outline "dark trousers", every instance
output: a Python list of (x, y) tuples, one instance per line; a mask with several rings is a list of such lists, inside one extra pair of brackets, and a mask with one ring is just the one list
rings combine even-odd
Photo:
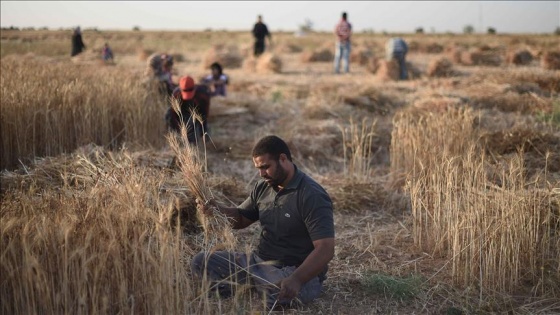
[(400, 75), (400, 80), (406, 80), (408, 77), (408, 73), (406, 65), (406, 53), (402, 52), (394, 52), (393, 56), (397, 61), (399, 65), (400, 72), (399, 77)]
[(265, 48), (265, 43), (264, 39), (262, 40), (256, 40), (254, 46), (254, 56), (257, 57), (261, 55), (264, 52)]
[[(264, 261), (254, 253), (229, 252), (225, 251), (218, 251), (212, 253), (200, 252), (193, 259), (191, 263), (191, 268), (194, 274), (200, 278), (203, 278), (205, 273), (212, 286), (211, 290), (216, 291), (222, 296), (226, 297), (232, 294), (233, 289), (239, 284), (249, 284), (260, 292), (266, 295), (267, 306), (271, 308), (275, 305), (288, 305), (293, 301), (289, 300), (278, 300), (279, 289), (276, 285), (283, 279), (289, 276), (296, 270), (296, 266), (291, 266), (279, 267)], [(303, 285), (297, 296), (296, 301), (306, 304), (317, 298), (321, 294), (322, 284), (318, 277), (315, 277)]]

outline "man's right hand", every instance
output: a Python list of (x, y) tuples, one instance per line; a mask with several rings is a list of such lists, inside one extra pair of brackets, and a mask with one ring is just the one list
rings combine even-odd
[(213, 209), (217, 208), (218, 207), (214, 199), (210, 199), (206, 201), (204, 201), (198, 198), (195, 199), (197, 210), (202, 212), (204, 215), (211, 216), (213, 215)]

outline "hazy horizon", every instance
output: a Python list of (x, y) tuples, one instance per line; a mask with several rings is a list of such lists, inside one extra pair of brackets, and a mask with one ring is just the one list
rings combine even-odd
[(1, 1), (1, 27), (35, 28), (64, 29), (80, 26), (84, 29), (95, 28), (102, 30), (130, 30), (134, 27), (138, 27), (142, 30), (226, 30), (237, 31), (250, 30), (260, 13), (271, 31), (295, 31), (308, 20), (312, 22), (313, 29), (317, 31), (331, 31), (343, 12), (348, 12), (348, 19), (353, 25), (355, 31), (393, 32), (412, 33), (418, 28), (423, 28), (426, 33), (441, 33), (445, 32), (462, 33), (465, 26), (471, 25), (477, 33), (485, 33), (489, 27), (493, 27), (499, 33), (553, 33), (560, 25), (560, 1), (453, 1), (449, 2), (435, 1), (349, 1), (345, 2), (317, 1), (186, 1), (180, 2), (164, 1)]

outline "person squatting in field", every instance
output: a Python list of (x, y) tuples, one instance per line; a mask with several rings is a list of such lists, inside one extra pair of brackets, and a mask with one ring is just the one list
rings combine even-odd
[(234, 229), (243, 229), (260, 220), (261, 229), (259, 245), (252, 253), (220, 251), (210, 253), (201, 252), (194, 256), (191, 265), (193, 273), (200, 278), (206, 276), (220, 296), (230, 296), (235, 288), (235, 284), (249, 284), (266, 296), (267, 307), (272, 310), (277, 306), (288, 306), (292, 303), (309, 303), (320, 295), (323, 283), (327, 277), (328, 264), (334, 256), (335, 236), (332, 200), (323, 187), (303, 172), (293, 163), (290, 151), (286, 143), (278, 137), (272, 135), (259, 139), (252, 151), (253, 162), (262, 179), (257, 182), (247, 199), (237, 207), (231, 208), (219, 205), (213, 199), (205, 203), (197, 199), (197, 208), (206, 215), (212, 216), (214, 211), (218, 211), (227, 216)]
[(108, 62), (112, 62), (114, 61), (114, 57), (113, 52), (108, 43), (105, 43), (103, 48), (102, 51), (102, 57), (103, 61)]
[(226, 87), (229, 82), (229, 77), (223, 73), (223, 69), (220, 63), (215, 62), (210, 65), (211, 72), (212, 73), (203, 78), (202, 83), (208, 86), (211, 90), (211, 96), (227, 96), (227, 91)]
[(174, 90), (177, 86), (172, 79), (172, 69), (174, 62), (172, 56), (166, 54), (154, 53), (148, 57), (147, 63), (147, 67), (145, 73), (147, 77), (146, 84), (151, 87), (155, 83), (158, 92), (162, 95), (167, 96), (171, 96)]
[(162, 64), (161, 65), (162, 69), (161, 80), (165, 82), (167, 85), (168, 91), (171, 91), (171, 94), (177, 87), (177, 85), (173, 82), (172, 75), (172, 70), (174, 63), (173, 57), (165, 53), (161, 55)]
[[(166, 126), (169, 132), (180, 132), (180, 127), (182, 123), (187, 129), (187, 134), (189, 143), (195, 143), (198, 137), (209, 133), (209, 128), (207, 122), (210, 106), (210, 92), (207, 86), (196, 84), (191, 76), (182, 76), (179, 81), (179, 85), (175, 88), (169, 101), (172, 102), (177, 101), (179, 104), (180, 113), (175, 112), (171, 103), (165, 115)], [(192, 117), (191, 110), (194, 111), (200, 115), (202, 123)]]

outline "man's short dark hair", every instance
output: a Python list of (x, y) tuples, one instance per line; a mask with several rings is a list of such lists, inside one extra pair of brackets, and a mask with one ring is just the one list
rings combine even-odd
[(346, 20), (347, 18), (347, 13), (345, 12), (342, 13), (342, 18)]
[(252, 156), (255, 157), (262, 156), (268, 153), (274, 160), (278, 161), (281, 154), (284, 153), (287, 157), (289, 161), (292, 161), (291, 154), (289, 149), (287, 145), (282, 139), (278, 137), (273, 135), (269, 135), (260, 139), (253, 148), (252, 152)]

